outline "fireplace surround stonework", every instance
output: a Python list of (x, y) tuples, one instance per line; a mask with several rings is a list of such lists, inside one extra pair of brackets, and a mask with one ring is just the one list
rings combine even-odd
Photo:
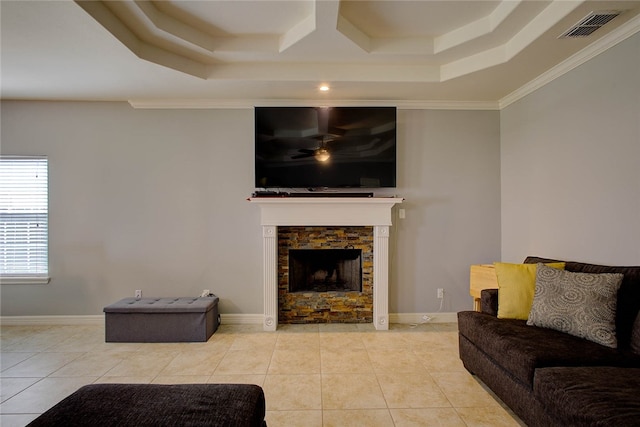
[[(373, 323), (373, 227), (369, 226), (292, 227), (284, 226), (278, 228), (278, 318), (280, 323)], [(342, 249), (346, 246), (362, 250), (362, 291), (289, 292), (289, 249)]]
[(348, 227), (352, 226), (372, 228), (373, 232), (372, 316), (371, 320), (376, 330), (388, 330), (389, 326), (388, 299), (389, 279), (389, 228), (392, 224), (392, 209), (395, 204), (402, 203), (403, 199), (394, 197), (255, 197), (248, 200), (260, 207), (263, 245), (263, 265), (264, 313), (263, 330), (268, 331), (275, 331), (279, 322), (278, 233), (278, 227)]

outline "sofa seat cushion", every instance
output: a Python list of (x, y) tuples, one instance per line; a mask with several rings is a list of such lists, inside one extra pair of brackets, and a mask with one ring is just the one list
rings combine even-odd
[(607, 366), (640, 367), (640, 357), (629, 351), (622, 351), (603, 346), (593, 342), (554, 330), (526, 325), (526, 321), (513, 319), (501, 319), (479, 312), (466, 311), (458, 313), (458, 322), (459, 332), (476, 346), (498, 365), (524, 384), (532, 388), (535, 368), (545, 367), (590, 365), (595, 366)]
[(547, 409), (551, 416), (557, 420), (559, 425), (574, 426), (638, 426), (640, 422), (640, 369), (608, 367), (577, 367), (573, 368), (544, 368), (536, 371), (534, 383), (534, 395)]

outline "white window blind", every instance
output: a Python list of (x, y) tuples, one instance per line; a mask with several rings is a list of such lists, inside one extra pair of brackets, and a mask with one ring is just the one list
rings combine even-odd
[(48, 162), (47, 157), (0, 156), (0, 279), (4, 283), (34, 282), (39, 283), (48, 281)]

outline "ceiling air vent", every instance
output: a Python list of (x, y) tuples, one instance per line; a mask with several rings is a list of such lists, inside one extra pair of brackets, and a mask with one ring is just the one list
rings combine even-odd
[(563, 33), (559, 38), (566, 38), (587, 37), (613, 19), (621, 13), (620, 11), (600, 11), (590, 13), (575, 25)]

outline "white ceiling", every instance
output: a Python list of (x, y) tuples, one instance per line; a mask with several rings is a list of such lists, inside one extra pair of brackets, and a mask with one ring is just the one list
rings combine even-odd
[[(498, 108), (640, 30), (640, 1), (506, 0), (502, 1), (418, 0), (357, 1), (317, 0), (103, 1), (0, 1), (1, 28), (1, 94), (3, 99), (67, 100), (127, 100), (135, 106), (209, 107), (283, 103), (366, 103), (445, 107)], [(622, 11), (623, 13), (588, 37), (570, 39), (557, 37), (592, 11)], [(318, 89), (321, 83), (329, 84), (332, 90), (322, 94)]]

